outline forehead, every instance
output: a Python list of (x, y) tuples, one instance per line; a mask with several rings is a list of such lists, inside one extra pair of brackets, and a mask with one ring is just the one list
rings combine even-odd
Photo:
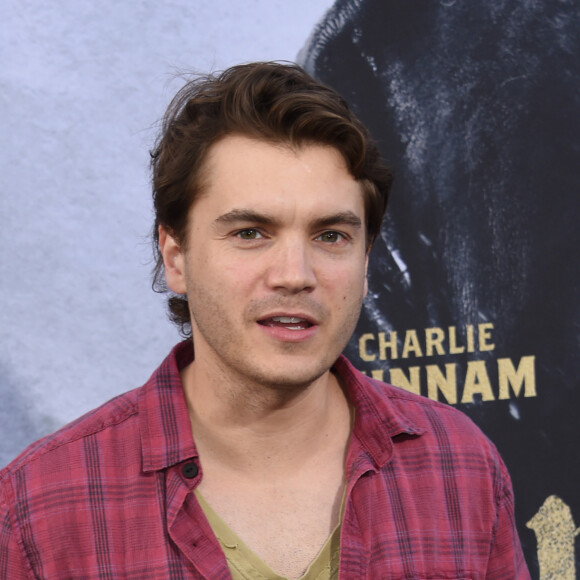
[(340, 152), (333, 147), (316, 144), (305, 144), (296, 148), (283, 144), (272, 143), (232, 134), (213, 145), (204, 164), (202, 193), (194, 205), (211, 207), (215, 211), (230, 211), (232, 207), (250, 205), (252, 209), (298, 213), (338, 211), (352, 211), (363, 217), (364, 207), (362, 187), (351, 175)]

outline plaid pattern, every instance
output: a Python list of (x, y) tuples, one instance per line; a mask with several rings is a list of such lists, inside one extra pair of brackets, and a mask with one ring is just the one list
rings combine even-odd
[[(193, 493), (202, 476), (178, 371), (192, 360), (192, 346), (186, 342), (177, 346), (143, 387), (124, 394), (32, 446), (0, 472), (0, 579), (159, 580), (205, 579), (218, 580), (230, 578), (226, 560)], [(513, 521), (513, 499), (509, 477), (496, 450), (466, 416), (453, 409), (373, 380), (360, 374), (342, 357), (335, 366), (357, 411), (347, 459), (347, 495), (341, 537), (340, 578), (344, 580), (373, 579), (529, 579)]]

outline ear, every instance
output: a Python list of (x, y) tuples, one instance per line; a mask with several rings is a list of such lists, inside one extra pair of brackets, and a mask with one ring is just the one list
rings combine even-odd
[(186, 282), (184, 265), (185, 263), (184, 254), (180, 246), (175, 238), (167, 232), (163, 226), (159, 226), (158, 230), (160, 251), (163, 259), (165, 277), (168, 288), (176, 294), (186, 294)]

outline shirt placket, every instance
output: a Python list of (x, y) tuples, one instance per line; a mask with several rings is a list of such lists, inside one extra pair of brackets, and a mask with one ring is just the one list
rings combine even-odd
[(347, 486), (344, 513), (341, 528), (340, 557), (339, 570), (339, 580), (350, 580), (354, 578), (362, 580), (366, 578), (371, 557), (371, 547), (369, 529), (365, 529), (364, 523), (359, 521), (353, 500), (353, 490), (360, 478), (370, 472), (375, 473), (377, 469), (364, 450), (359, 448), (358, 454), (347, 470), (346, 482)]
[[(201, 480), (201, 473), (195, 459), (170, 468), (167, 475), (168, 490), (173, 489), (172, 498), (168, 497), (167, 512), (167, 529), (172, 540), (179, 549), (185, 559), (187, 559), (197, 574), (194, 578), (213, 580), (231, 580), (231, 575), (224, 554), (193, 492)], [(175, 578), (191, 578), (191, 575), (183, 575), (183, 570), (181, 575), (175, 575)]]

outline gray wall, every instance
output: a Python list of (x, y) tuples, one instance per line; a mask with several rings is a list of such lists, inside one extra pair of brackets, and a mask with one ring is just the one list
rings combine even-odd
[(5, 0), (0, 21), (0, 128), (0, 266), (0, 465), (4, 465), (29, 443), (119, 393), (142, 384), (180, 336), (166, 319), (163, 299), (150, 291), (150, 246), (147, 238), (152, 218), (148, 177), (148, 152), (155, 136), (155, 123), (182, 81), (175, 78), (176, 72), (217, 70), (247, 60), (294, 59), (316, 24), (332, 4), (332, 0), (175, 1), (130, 0), (126, 2), (73, 0), (46, 3)]

